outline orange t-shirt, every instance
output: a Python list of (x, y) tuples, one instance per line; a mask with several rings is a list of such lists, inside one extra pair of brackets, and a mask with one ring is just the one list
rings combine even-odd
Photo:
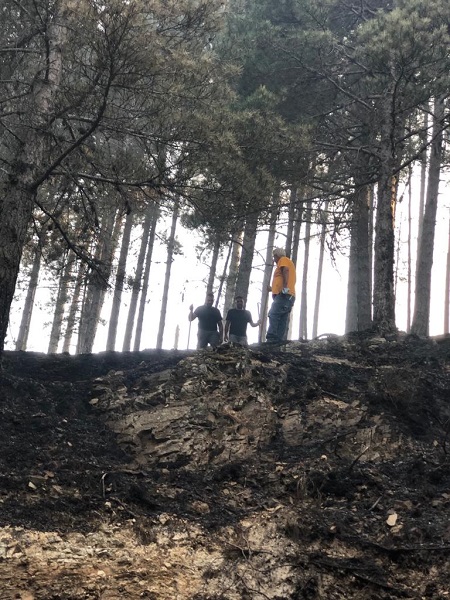
[(296, 296), (295, 295), (296, 272), (294, 263), (289, 258), (284, 256), (279, 259), (273, 276), (272, 283), (272, 294), (276, 295), (277, 294), (281, 293), (284, 286), (283, 283), (283, 276), (281, 270), (282, 267), (288, 268), (288, 275), (287, 286), (285, 286), (289, 288), (289, 294)]

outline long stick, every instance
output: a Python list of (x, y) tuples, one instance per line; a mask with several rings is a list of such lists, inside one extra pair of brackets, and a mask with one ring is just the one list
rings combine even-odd
[(187, 342), (187, 351), (189, 348), (190, 337), (191, 329), (191, 323), (193, 322), (189, 321), (188, 337)]

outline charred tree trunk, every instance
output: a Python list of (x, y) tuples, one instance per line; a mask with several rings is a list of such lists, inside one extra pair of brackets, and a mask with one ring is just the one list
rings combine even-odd
[(311, 222), (311, 203), (309, 200), (306, 204), (306, 221), (304, 245), (304, 258), (302, 274), (302, 284), (300, 296), (300, 311), (299, 334), (299, 339), (307, 339), (307, 286), (309, 263), (310, 240)]
[(152, 261), (153, 250), (159, 214), (157, 207), (155, 205), (155, 211), (151, 226), (147, 247), (147, 253), (145, 261), (145, 265), (138, 315), (135, 331), (135, 337), (133, 347), (134, 351), (139, 351), (142, 336), (142, 332), (145, 310), (147, 302), (147, 297), (149, 282), (150, 272)]
[(106, 290), (112, 267), (112, 259), (118, 236), (120, 229), (120, 218), (116, 222), (116, 228), (114, 228), (116, 212), (116, 209), (110, 209), (109, 213), (105, 216), (99, 238), (100, 238), (95, 257), (98, 266), (95, 269), (91, 268), (86, 284), (81, 313), (80, 317), (79, 332), (77, 348), (77, 353), (91, 353), (93, 346)]
[(431, 277), (433, 258), (436, 217), (443, 148), (443, 125), (445, 101), (443, 96), (435, 100), (433, 122), (433, 141), (431, 147), (427, 191), (422, 233), (418, 250), (418, 262), (415, 292), (415, 305), (413, 319), (410, 332), (422, 336), (428, 336), (429, 332), (430, 303), (431, 295)]
[(248, 214), (245, 222), (242, 252), (236, 284), (236, 294), (246, 298), (247, 298), (250, 281), (257, 230), (258, 220), (258, 214), (253, 212)]
[(271, 277), (273, 270), (273, 252), (275, 244), (276, 229), (279, 213), (279, 204), (274, 196), (274, 201), (269, 222), (269, 228), (267, 242), (264, 271), (261, 294), (261, 303), (259, 317), (261, 320), (261, 325), (259, 331), (258, 341), (261, 342), (265, 340), (267, 328), (267, 317), (271, 295), (268, 289), (271, 282)]
[(371, 304), (371, 281), (372, 277), (371, 254), (371, 241), (369, 233), (371, 228), (370, 213), (370, 190), (368, 186), (361, 186), (355, 194), (352, 217), (349, 268), (349, 276), (347, 294), (346, 323), (345, 329), (346, 333), (353, 331), (363, 331), (368, 329), (372, 326)]
[(120, 309), (123, 290), (126, 272), (126, 263), (130, 244), (130, 240), (133, 223), (133, 214), (131, 209), (127, 214), (122, 235), (122, 240), (116, 275), (111, 312), (110, 317), (106, 347), (107, 352), (115, 350), (115, 346)]
[[(208, 279), (207, 286), (207, 293), (214, 293), (214, 284), (216, 277), (218, 260), (219, 256), (220, 248), (220, 238), (217, 236), (214, 243), (211, 262), (210, 266)], [(220, 298), (216, 297), (216, 307)]]
[(73, 257), (71, 252), (68, 252), (66, 256), (66, 262), (60, 276), (57, 297), (56, 301), (48, 349), (48, 354), (57, 353), (59, 341), (60, 341), (65, 307), (68, 297), (68, 289), (73, 263)]
[(27, 125), (13, 133), (17, 142), (17, 150), (10, 158), (11, 169), (7, 178), (3, 177), (0, 182), (0, 355), (3, 350), (8, 324), (10, 309), (13, 298), (28, 226), (32, 215), (36, 191), (39, 185), (40, 170), (45, 159), (47, 144), (47, 126), (49, 117), (53, 112), (56, 94), (59, 86), (62, 70), (62, 52), (67, 32), (65, 25), (66, 14), (68, 7), (66, 2), (61, 2), (47, 30), (45, 64), (41, 65), (40, 77), (35, 76), (30, 93), (31, 100), (23, 120)]
[(171, 228), (168, 242), (167, 259), (161, 309), (159, 327), (157, 338), (156, 349), (160, 349), (162, 348), (165, 323), (167, 308), (169, 287), (170, 283), (170, 278), (174, 252), (176, 227), (177, 225), (180, 206), (179, 199), (175, 200), (172, 217)]
[(39, 244), (35, 247), (33, 262), (28, 285), (27, 294), (25, 300), (16, 346), (16, 351), (24, 351), (27, 349), (27, 345), (36, 291), (38, 283), (41, 260), (41, 249)]
[(444, 333), (449, 335), (450, 331), (450, 217), (449, 219), (448, 245), (446, 267), (446, 276), (444, 294)]
[(139, 294), (142, 284), (141, 280), (144, 269), (144, 265), (147, 248), (148, 248), (150, 232), (152, 223), (157, 219), (157, 209), (156, 204), (152, 202), (147, 208), (143, 226), (141, 243), (137, 262), (135, 275), (133, 281), (131, 298), (127, 318), (122, 351), (129, 351), (131, 347), (131, 341), (133, 333), (133, 329)]
[(76, 278), (67, 320), (66, 330), (64, 336), (62, 352), (67, 353), (69, 352), (75, 330), (77, 314), (79, 310), (79, 306), (83, 284), (87, 267), (86, 262), (80, 262)]
[(242, 247), (243, 241), (243, 229), (241, 228), (234, 233), (232, 244), (232, 249), (228, 273), (226, 280), (226, 288), (224, 302), (224, 313), (225, 317), (230, 308), (232, 308), (236, 290), (236, 285)]
[(382, 110), (382, 121), (380, 137), (380, 170), (378, 182), (377, 208), (375, 230), (374, 280), (373, 301), (373, 324), (377, 331), (382, 334), (396, 331), (395, 312), (394, 271), (394, 231), (397, 188), (397, 179), (395, 175), (398, 164), (398, 159), (394, 142), (398, 126), (395, 119), (395, 113), (393, 104), (394, 90), (389, 89), (383, 101)]
[(325, 244), (326, 233), (327, 229), (328, 201), (326, 201), (323, 209), (321, 212), (321, 218), (322, 224), (320, 238), (320, 243), (318, 267), (318, 271), (316, 287), (316, 293), (314, 311), (312, 333), (312, 338), (317, 337), (320, 303), (323, 268)]
[(412, 241), (412, 165), (410, 165), (408, 175), (408, 228), (407, 251), (407, 311), (406, 332), (410, 334), (411, 322), (411, 312), (412, 290), (412, 251), (411, 247)]
[(295, 233), (295, 228), (296, 222), (295, 215), (296, 217), (297, 195), (297, 191), (295, 187), (292, 187), (290, 192), (288, 212), (288, 222), (286, 240), (286, 252), (288, 256), (292, 259), (293, 249), (293, 241)]

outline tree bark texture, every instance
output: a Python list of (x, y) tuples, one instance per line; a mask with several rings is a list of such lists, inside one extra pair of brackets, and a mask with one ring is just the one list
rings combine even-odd
[[(77, 347), (77, 353), (91, 353), (93, 346), (105, 294), (112, 267), (112, 261), (120, 227), (120, 219), (115, 220), (116, 212), (115, 207), (110, 207), (109, 213), (106, 214), (101, 230), (99, 238), (99, 243), (95, 255), (98, 267), (91, 270), (87, 277), (80, 319), (78, 340)], [(116, 222), (116, 230), (113, 229)]]
[(243, 242), (241, 258), (236, 284), (236, 295), (240, 295), (245, 298), (247, 297), (250, 283), (251, 274), (253, 259), (256, 237), (257, 232), (258, 216), (257, 212), (253, 212), (248, 214), (245, 222)]
[(436, 217), (443, 149), (443, 125), (445, 102), (445, 97), (439, 97), (434, 104), (433, 127), (433, 141), (431, 146), (429, 163), (428, 182), (422, 232), (418, 249), (417, 274), (415, 290), (415, 305), (413, 319), (410, 332), (420, 336), (428, 336), (429, 332), (431, 289), (431, 281), (434, 245)]
[(236, 284), (239, 267), (241, 253), (243, 241), (243, 228), (239, 228), (233, 235), (232, 248), (231, 256), (226, 281), (226, 286), (224, 302), (224, 314), (225, 318), (229, 309), (233, 307), (236, 288)]
[(144, 317), (147, 303), (147, 296), (149, 284), (150, 271), (152, 262), (152, 257), (157, 225), (159, 217), (159, 210), (155, 205), (155, 210), (148, 239), (143, 280), (141, 293), (140, 297), (138, 315), (135, 330), (135, 336), (133, 346), (134, 351), (139, 351), (141, 342)]
[(167, 254), (167, 258), (163, 292), (160, 315), (159, 328), (157, 336), (156, 349), (160, 349), (162, 348), (166, 317), (168, 300), (171, 270), (173, 259), (175, 243), (175, 236), (179, 213), (180, 207), (179, 199), (175, 200), (172, 217), (170, 233), (168, 241)]
[(444, 334), (450, 334), (450, 217), (449, 219), (449, 225), (447, 253), (446, 268), (446, 275), (444, 293)]
[(345, 332), (368, 330), (372, 324), (371, 305), (372, 307), (371, 290), (372, 271), (370, 247), (371, 243), (369, 232), (372, 226), (370, 219), (370, 190), (368, 186), (360, 186), (356, 192), (353, 207), (351, 231), (351, 239), (349, 265), (349, 275), (347, 295), (346, 322)]
[(10, 157), (10, 170), (7, 178), (1, 178), (0, 187), (0, 355), (3, 350), (7, 329), (11, 304), (13, 299), (27, 228), (31, 218), (34, 204), (37, 183), (46, 155), (48, 121), (54, 109), (55, 97), (59, 87), (62, 70), (62, 53), (67, 31), (66, 14), (69, 2), (62, 1), (55, 4), (55, 11), (46, 32), (46, 47), (42, 51), (41, 59), (36, 66), (36, 76), (33, 80), (28, 102), (21, 107), (24, 112), (23, 125), (16, 129), (14, 136), (17, 141), (15, 154)]
[(300, 310), (299, 333), (299, 339), (308, 339), (307, 324), (307, 287), (309, 263), (310, 242), (311, 222), (311, 202), (307, 201), (305, 210), (306, 216), (305, 222), (306, 221), (304, 245), (304, 257), (302, 275), (302, 283), (300, 295)]
[(295, 186), (292, 186), (290, 192), (288, 210), (288, 222), (286, 236), (286, 252), (288, 256), (292, 259), (293, 249), (293, 242), (295, 227), (296, 220), (295, 220), (297, 201), (297, 190)]
[(27, 292), (22, 313), (22, 315), (16, 346), (16, 351), (24, 351), (27, 349), (27, 345), (36, 291), (38, 284), (41, 260), (41, 249), (39, 245), (37, 245), (34, 251), (34, 255), (32, 267), (29, 279)]
[(322, 226), (321, 227), (319, 255), (316, 288), (316, 293), (314, 309), (312, 332), (312, 338), (317, 337), (319, 316), (320, 307), (321, 289), (323, 270), (324, 255), (327, 226), (328, 205), (328, 201), (326, 201), (323, 209), (321, 215)]
[(65, 257), (66, 259), (64, 267), (60, 275), (57, 295), (53, 317), (48, 349), (49, 354), (57, 352), (61, 334), (65, 307), (68, 297), (68, 287), (74, 260), (73, 254), (72, 252), (68, 252)]
[(133, 223), (133, 214), (130, 210), (126, 217), (122, 235), (121, 248), (117, 267), (116, 276), (113, 294), (113, 299), (110, 316), (106, 348), (107, 351), (114, 351), (115, 347), (121, 302), (126, 271), (126, 263), (130, 244), (130, 240)]
[[(214, 239), (214, 243), (209, 271), (207, 286), (207, 293), (214, 293), (214, 285), (216, 277), (217, 271), (217, 267), (220, 249), (220, 240), (218, 236)], [(219, 300), (216, 296), (216, 307)]]
[(375, 232), (373, 309), (373, 324), (377, 331), (382, 334), (396, 331), (395, 312), (394, 271), (394, 229), (397, 187), (396, 168), (398, 164), (398, 159), (396, 155), (395, 141), (397, 128), (394, 104), (394, 90), (388, 89), (381, 106), (382, 121), (380, 131), (379, 172)]
[(270, 286), (273, 269), (273, 250), (275, 245), (276, 229), (278, 218), (278, 205), (277, 203), (273, 205), (269, 223), (269, 228), (267, 242), (264, 271), (261, 294), (261, 302), (259, 318), (261, 319), (261, 325), (259, 331), (259, 337), (258, 341), (261, 342), (265, 340), (267, 328), (267, 317), (271, 295), (267, 288)]
[(133, 281), (131, 298), (127, 318), (124, 336), (122, 351), (129, 351), (131, 347), (131, 341), (133, 333), (133, 329), (138, 300), (142, 284), (142, 276), (144, 269), (145, 258), (148, 245), (151, 226), (156, 218), (157, 210), (155, 203), (150, 202), (146, 209), (144, 221), (142, 229), (142, 235), (139, 253), (137, 261), (136, 269)]
[(66, 329), (64, 335), (62, 351), (64, 353), (69, 353), (73, 336), (75, 332), (77, 314), (79, 311), (79, 305), (84, 279), (87, 269), (87, 264), (84, 262), (79, 262), (78, 267), (78, 271), (76, 276), (74, 288), (71, 300), (70, 301), (70, 306), (68, 314)]

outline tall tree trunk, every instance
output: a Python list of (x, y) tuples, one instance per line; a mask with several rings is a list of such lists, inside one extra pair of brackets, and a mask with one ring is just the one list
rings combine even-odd
[(137, 320), (136, 322), (135, 335), (133, 347), (133, 351), (139, 351), (141, 342), (144, 317), (146, 304), (147, 304), (147, 297), (149, 282), (150, 271), (152, 262), (152, 257), (157, 225), (159, 217), (159, 210), (155, 204), (155, 211), (151, 226), (150, 233), (148, 238), (147, 251), (145, 262), (144, 274), (143, 279)]
[(377, 331), (382, 334), (396, 331), (395, 316), (394, 271), (394, 230), (397, 187), (396, 169), (398, 165), (398, 159), (393, 141), (396, 137), (398, 125), (395, 121), (393, 104), (394, 90), (388, 89), (382, 105), (382, 123), (380, 137), (380, 170), (378, 182), (377, 209), (375, 229), (376, 234), (375, 243), (373, 306), (373, 322)]
[[(294, 216), (295, 221), (293, 230), (292, 251), (291, 259), (296, 267), (297, 275), (298, 275), (298, 257), (300, 242), (301, 227), (303, 222), (303, 201), (299, 200), (296, 204)], [(288, 339), (292, 339), (293, 319), (293, 315), (291, 310), (288, 329)], [(297, 276), (296, 295), (297, 299), (301, 297), (301, 289), (298, 276)], [(303, 188), (302, 193), (302, 197), (304, 197), (305, 191)]]
[(58, 346), (60, 340), (65, 307), (68, 297), (68, 285), (70, 280), (71, 272), (73, 265), (73, 254), (70, 250), (65, 257), (65, 265), (60, 274), (57, 298), (56, 300), (51, 332), (49, 341), (48, 352), (50, 354), (57, 352)]
[(265, 264), (262, 284), (261, 297), (261, 303), (259, 317), (261, 319), (261, 323), (258, 340), (260, 343), (265, 340), (267, 328), (267, 316), (269, 308), (269, 301), (271, 295), (267, 288), (270, 286), (272, 271), (273, 273), (273, 252), (275, 244), (276, 229), (279, 213), (279, 204), (274, 196), (274, 200), (270, 217), (265, 260)]
[(446, 267), (446, 273), (444, 295), (444, 333), (449, 335), (450, 331), (450, 215), (449, 220), (448, 245)]
[(112, 305), (111, 309), (106, 348), (107, 351), (114, 351), (115, 347), (121, 302), (126, 271), (126, 263), (130, 244), (130, 240), (134, 217), (132, 210), (127, 213), (123, 230), (121, 248), (118, 263), (114, 288)]
[(79, 262), (78, 271), (76, 278), (67, 320), (66, 330), (64, 336), (62, 352), (67, 354), (69, 351), (73, 336), (75, 331), (76, 319), (79, 308), (80, 298), (86, 271), (87, 271), (87, 264), (84, 262)]
[[(419, 247), (422, 235), (423, 223), (423, 219), (425, 203), (427, 173), (428, 151), (428, 146), (422, 151), (420, 158), (420, 189), (419, 202), (418, 225), (417, 247)], [(423, 122), (423, 132), (420, 136), (420, 143), (423, 145), (427, 144), (428, 138), (429, 116), (430, 108), (429, 102), (427, 102), (423, 113), (424, 124)], [(418, 263), (416, 263), (416, 280), (417, 278), (417, 273)]]
[(10, 157), (10, 164), (17, 166), (10, 171), (8, 178), (2, 178), (0, 186), (0, 341), (0, 356), (3, 351), (8, 324), (10, 309), (13, 298), (28, 226), (31, 218), (41, 169), (45, 160), (47, 143), (47, 122), (54, 109), (55, 98), (59, 87), (62, 70), (62, 53), (67, 34), (66, 19), (69, 2), (60, 2), (56, 7), (53, 18), (47, 29), (47, 52), (40, 76), (35, 77), (30, 93), (31, 101), (28, 109), (22, 120), (27, 125), (14, 133), (18, 142), (16, 154)]
[(245, 224), (241, 259), (236, 284), (236, 294), (246, 298), (247, 298), (250, 281), (257, 230), (258, 220), (258, 215), (255, 211), (247, 215)]
[(307, 328), (307, 284), (309, 264), (310, 241), (311, 221), (311, 201), (306, 201), (306, 221), (304, 245), (304, 258), (302, 274), (302, 286), (300, 296), (300, 313), (299, 334), (299, 338), (304, 340), (308, 339)]
[(408, 228), (407, 251), (407, 313), (406, 332), (409, 333), (411, 326), (411, 310), (412, 288), (412, 250), (411, 246), (412, 242), (412, 165), (410, 165), (408, 171)]
[[(215, 305), (218, 306), (222, 294), (223, 288), (225, 282), (227, 277), (228, 267), (230, 260), (233, 247), (233, 241), (231, 241), (228, 247), (228, 250), (225, 262), (223, 268), (222, 274), (220, 277), (220, 281), (219, 286), (217, 291)], [(226, 316), (225, 308), (224, 313)]]
[(371, 280), (372, 276), (371, 255), (371, 241), (369, 233), (371, 228), (370, 217), (370, 187), (363, 185), (356, 190), (353, 206), (353, 213), (352, 217), (348, 283), (347, 294), (346, 321), (345, 332), (368, 330), (372, 326), (371, 305)]
[[(207, 287), (207, 293), (214, 293), (214, 284), (216, 277), (218, 260), (219, 256), (220, 248), (220, 237), (216, 236), (214, 243), (211, 261), (208, 278)], [(216, 297), (216, 307), (220, 298)]]
[(95, 255), (97, 263), (97, 269), (91, 271), (88, 275), (84, 295), (80, 318), (78, 342), (77, 347), (77, 353), (91, 353), (93, 346), (106, 290), (112, 267), (112, 260), (120, 229), (121, 219), (115, 219), (116, 215), (116, 211), (115, 207), (111, 207), (105, 217), (101, 229), (99, 243)]
[(418, 263), (415, 293), (415, 305), (411, 332), (420, 336), (428, 336), (429, 330), (431, 287), (431, 277), (433, 258), (436, 217), (443, 148), (443, 125), (445, 102), (445, 97), (436, 98), (434, 106), (433, 125), (433, 141), (431, 147), (427, 191), (422, 233), (418, 253)]
[(30, 329), (31, 319), (34, 305), (34, 301), (39, 277), (41, 258), (41, 248), (39, 243), (35, 248), (33, 262), (28, 285), (27, 293), (24, 305), (16, 346), (16, 351), (25, 351), (27, 347), (27, 343)]
[(286, 238), (286, 253), (292, 260), (293, 248), (293, 241), (295, 229), (296, 219), (295, 220), (297, 201), (297, 190), (295, 186), (292, 186), (290, 192), (288, 212), (288, 222)]
[(142, 283), (141, 281), (143, 272), (146, 253), (148, 245), (151, 225), (157, 218), (157, 208), (155, 203), (152, 202), (147, 206), (142, 231), (142, 236), (135, 274), (133, 281), (131, 298), (128, 312), (123, 344), (122, 351), (129, 351), (131, 347), (131, 342), (135, 317), (139, 295)]
[(177, 199), (174, 204), (170, 233), (168, 243), (167, 258), (165, 275), (161, 309), (159, 327), (157, 338), (156, 349), (161, 349), (162, 347), (166, 316), (171, 269), (172, 265), (175, 243), (175, 236), (180, 207), (179, 199)]
[(235, 232), (233, 236), (231, 257), (226, 282), (226, 288), (224, 302), (224, 313), (225, 317), (230, 308), (232, 308), (236, 290), (236, 285), (238, 272), (243, 241), (243, 228), (241, 227)]
[(328, 201), (326, 201), (323, 209), (321, 212), (321, 218), (322, 224), (320, 238), (320, 245), (316, 289), (316, 293), (314, 311), (312, 333), (312, 338), (318, 337), (317, 336), (319, 315), (322, 279), (325, 243), (327, 227), (328, 207)]
[[(300, 240), (301, 228), (303, 221), (303, 200), (297, 200), (294, 216), (295, 220), (293, 235), (292, 248), (291, 259), (297, 267)], [(296, 290), (297, 295), (299, 290)], [(302, 191), (302, 198), (304, 194)]]

